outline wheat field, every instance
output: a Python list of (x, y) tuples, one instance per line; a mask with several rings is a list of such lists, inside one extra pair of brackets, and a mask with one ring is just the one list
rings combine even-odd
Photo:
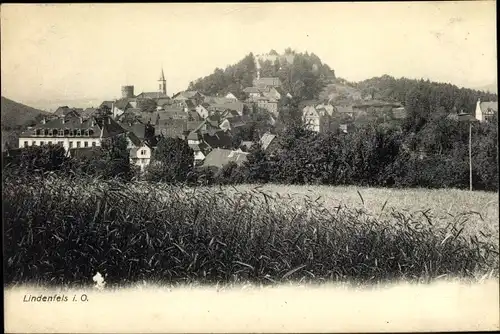
[[(322, 202), (325, 207), (333, 208), (340, 205), (352, 208), (361, 207), (375, 214), (380, 214), (389, 210), (408, 212), (424, 211), (438, 221), (447, 219), (451, 215), (457, 215), (465, 213), (472, 213), (469, 217), (469, 224), (477, 226), (483, 233), (487, 233), (498, 242), (499, 228), (499, 196), (498, 192), (471, 191), (455, 189), (400, 189), (346, 186), (331, 186), (287, 185), (267, 184), (259, 187), (259, 190), (300, 206), (304, 199), (310, 199)], [(229, 193), (242, 192), (254, 189), (257, 185), (237, 185), (223, 188)]]

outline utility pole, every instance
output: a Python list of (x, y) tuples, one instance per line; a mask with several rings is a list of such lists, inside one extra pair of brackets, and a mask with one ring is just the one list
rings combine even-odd
[(472, 152), (471, 154), (472, 146), (472, 122), (469, 122), (469, 173), (470, 189), (468, 190), (472, 191)]
[(469, 125), (469, 155), (469, 190), (471, 191), (473, 190), (472, 169), (472, 123), (477, 120), (469, 114), (463, 112), (463, 111), (458, 114), (459, 120), (460, 121), (464, 121), (468, 123)]

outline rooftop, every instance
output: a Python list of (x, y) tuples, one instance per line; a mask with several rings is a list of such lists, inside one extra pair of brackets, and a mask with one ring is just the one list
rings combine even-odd
[(230, 162), (234, 162), (239, 165), (242, 165), (247, 159), (248, 153), (244, 152), (235, 151), (224, 149), (215, 148), (206, 156), (202, 166), (211, 166), (220, 168), (222, 167)]

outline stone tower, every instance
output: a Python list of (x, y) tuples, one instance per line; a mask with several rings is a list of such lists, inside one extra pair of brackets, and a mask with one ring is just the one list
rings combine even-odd
[(160, 77), (158, 81), (159, 83), (159, 87), (158, 91), (159, 93), (160, 94), (165, 96), (167, 94), (166, 85), (166, 80), (164, 75), (163, 68), (162, 68)]
[(121, 89), (122, 94), (122, 98), (132, 98), (135, 96), (134, 93), (134, 86), (130, 85), (126, 85), (128, 86), (122, 86)]

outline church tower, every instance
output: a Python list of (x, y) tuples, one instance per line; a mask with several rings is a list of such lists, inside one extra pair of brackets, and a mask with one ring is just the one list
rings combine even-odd
[(162, 68), (160, 77), (158, 81), (159, 83), (159, 88), (158, 90), (159, 94), (164, 96), (167, 94), (166, 87), (166, 80), (164, 75), (163, 68)]

